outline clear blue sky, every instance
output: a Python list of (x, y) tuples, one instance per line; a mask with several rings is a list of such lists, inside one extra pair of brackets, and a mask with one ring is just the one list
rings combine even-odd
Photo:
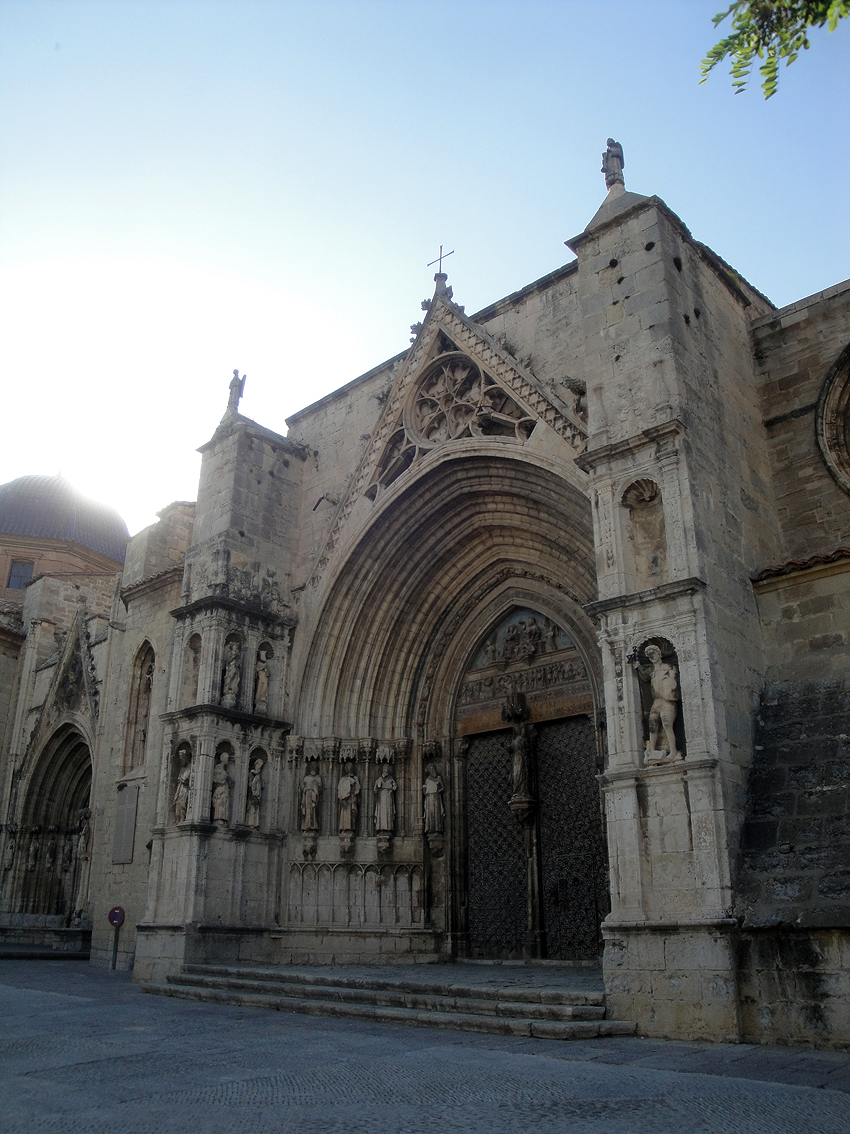
[(583, 228), (605, 195), (599, 157), (609, 134), (625, 146), (627, 188), (661, 196), (692, 230), (780, 306), (850, 276), (847, 124), (850, 119), (850, 25), (813, 35), (813, 48), (782, 74), (779, 93), (766, 104), (757, 86), (736, 97), (724, 70), (698, 86), (699, 61), (718, 36), (710, 22), (723, 0), (504, 2), (497, 0), (108, 0), (0, 0), (0, 300), (6, 323), (0, 354), (6, 385), (0, 483), (27, 473), (61, 471), (88, 492), (117, 506), (135, 531), (173, 498), (194, 498), (201, 445), (223, 413), (233, 366), (249, 373), (242, 411), (283, 432), (284, 417), (406, 347), (423, 298), (433, 290), (431, 261), (441, 242), (456, 253), (447, 263), (456, 298), (470, 313), (572, 259), (562, 242)]

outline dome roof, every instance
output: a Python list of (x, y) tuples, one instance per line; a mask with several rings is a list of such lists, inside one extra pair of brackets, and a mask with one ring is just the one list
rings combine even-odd
[(126, 524), (117, 511), (106, 505), (90, 500), (78, 492), (71, 483), (61, 476), (30, 475), (18, 478), (0, 487), (0, 533), (43, 538), (69, 540), (106, 556), (120, 563), (124, 562), (129, 533)]

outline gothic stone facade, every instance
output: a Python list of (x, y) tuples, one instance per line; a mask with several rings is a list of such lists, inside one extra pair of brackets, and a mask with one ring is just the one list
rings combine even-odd
[[(21, 626), (3, 631), (8, 687), (2, 773), (4, 849), (0, 920), (6, 927), (92, 931), (93, 962), (109, 964), (114, 939), (106, 911), (124, 906), (118, 961), (144, 982), (199, 958), (310, 963), (416, 961), (465, 956), (602, 959), (610, 1012), (654, 1036), (839, 1044), (850, 1042), (848, 807), (850, 502), (850, 283), (778, 310), (692, 235), (660, 199), (627, 193), (616, 180), (596, 217), (570, 244), (575, 261), (469, 318), (440, 275), (410, 349), (291, 417), (285, 437), (238, 414), (238, 377), (226, 415), (204, 452), (197, 505), (175, 504), (131, 542), (123, 577), (73, 582), (46, 577), (29, 586)], [(68, 629), (59, 651), (49, 621)]]

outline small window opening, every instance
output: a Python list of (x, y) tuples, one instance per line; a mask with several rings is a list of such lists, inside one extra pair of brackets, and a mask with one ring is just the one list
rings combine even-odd
[(34, 562), (30, 561), (12, 561), (7, 585), (9, 589), (24, 589), (32, 578), (34, 567)]

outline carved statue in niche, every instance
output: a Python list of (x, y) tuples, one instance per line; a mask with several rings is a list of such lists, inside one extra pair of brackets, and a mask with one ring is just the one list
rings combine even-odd
[(684, 755), (678, 748), (675, 732), (680, 703), (679, 676), (677, 667), (671, 660), (665, 660), (660, 647), (654, 643), (650, 643), (642, 650), (648, 664), (643, 665), (635, 658), (639, 678), (649, 686), (649, 707), (645, 720), (648, 736), (645, 745), (645, 759), (649, 764), (670, 760), (682, 759)]
[(40, 842), (39, 838), (40, 828), (35, 826), (32, 830), (28, 847), (26, 869), (31, 872), (35, 870), (38, 860), (40, 848)]
[(190, 637), (186, 653), (183, 692), (183, 699), (185, 704), (192, 705), (197, 703), (200, 672), (200, 664), (202, 644), (201, 636), (196, 633)]
[(78, 811), (77, 817), (78, 821), (77, 850), (77, 854), (78, 858), (82, 858), (87, 855), (88, 851), (89, 829), (89, 821), (91, 814), (90, 808), (84, 807)]
[(191, 750), (188, 745), (180, 745), (177, 751), (177, 755), (180, 762), (180, 767), (177, 774), (173, 802), (175, 822), (180, 823), (185, 822), (187, 816), (189, 800), (189, 788), (192, 770), (191, 763)]
[(386, 762), (382, 767), (381, 774), (375, 781), (375, 829), (378, 834), (393, 834), (396, 813), (395, 802), (395, 795), (397, 788), (397, 783), (392, 774), (392, 766)]
[(343, 774), (340, 778), (337, 791), (338, 801), (338, 830), (341, 835), (354, 835), (356, 831), (356, 825), (361, 787), (360, 781), (356, 774), (354, 766), (350, 761), (344, 764)]
[(66, 834), (63, 843), (61, 853), (61, 869), (65, 872), (69, 871), (72, 863), (73, 849), (72, 841), (70, 835)]
[(623, 494), (622, 503), (629, 513), (627, 533), (632, 555), (635, 590), (649, 589), (668, 581), (667, 566), (667, 544), (661, 491), (655, 482), (647, 478), (642, 478), (630, 484)]
[(224, 665), (222, 677), (222, 690), (221, 703), (224, 708), (235, 708), (237, 703), (240, 681), (241, 643), (234, 639), (225, 644)]
[(323, 783), (319, 770), (319, 765), (315, 760), (311, 760), (308, 764), (301, 786), (301, 832), (319, 832), (319, 804)]
[(607, 150), (602, 155), (602, 167), (601, 171), (605, 176), (606, 188), (610, 190), (617, 183), (624, 185), (624, 158), (622, 145), (611, 138), (607, 138)]
[(267, 709), (270, 672), (267, 659), (267, 652), (261, 648), (258, 654), (256, 666), (254, 702), (254, 712), (265, 716)]
[(4, 871), (10, 870), (13, 866), (17, 847), (17, 826), (13, 823), (7, 826), (7, 839), (4, 854), (3, 867)]
[(424, 806), (424, 830), (426, 835), (443, 835), (445, 822), (445, 809), (443, 800), (444, 788), (443, 782), (435, 763), (429, 763), (425, 770), (426, 774), (423, 786)]
[(213, 769), (212, 776), (212, 796), (211, 801), (212, 821), (224, 825), (228, 824), (229, 818), (231, 786), (233, 781), (229, 775), (227, 769), (230, 753), (223, 750), (218, 756), (218, 762)]
[(246, 822), (249, 827), (258, 828), (260, 824), (260, 815), (263, 785), (262, 770), (265, 761), (258, 757), (253, 760), (248, 779), (248, 793), (246, 811)]
[(56, 835), (58, 829), (54, 826), (48, 827), (48, 838), (45, 856), (45, 867), (48, 871), (52, 871), (55, 867), (58, 847), (58, 841)]

